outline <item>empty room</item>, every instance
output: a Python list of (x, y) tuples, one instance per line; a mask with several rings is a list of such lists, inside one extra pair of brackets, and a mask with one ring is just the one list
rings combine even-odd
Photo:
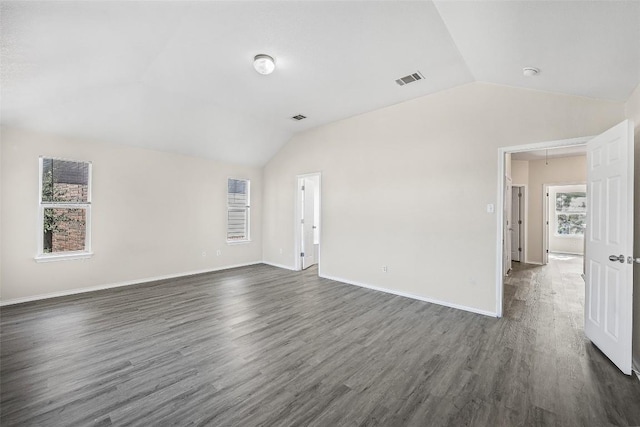
[(4, 1), (0, 1), (0, 426), (640, 426), (640, 227), (640, 130), (640, 1)]

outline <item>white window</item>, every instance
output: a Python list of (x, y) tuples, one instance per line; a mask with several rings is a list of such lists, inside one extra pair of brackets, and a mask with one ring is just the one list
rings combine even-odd
[(227, 204), (227, 242), (235, 242), (250, 241), (250, 181), (239, 179), (228, 179)]
[(39, 232), (37, 260), (43, 261), (74, 258), (83, 258), (91, 255), (90, 234), (91, 202), (91, 163), (41, 157), (39, 161), (40, 181), (39, 214)]
[(555, 201), (556, 209), (555, 209), (557, 229), (555, 234), (559, 236), (577, 236), (584, 235), (584, 231), (586, 222), (586, 211), (587, 205), (586, 192), (557, 192)]

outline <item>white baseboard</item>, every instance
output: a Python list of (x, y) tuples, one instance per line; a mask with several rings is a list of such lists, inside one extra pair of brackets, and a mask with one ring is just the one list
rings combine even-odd
[(491, 317), (497, 317), (497, 313), (489, 311), (482, 310), (472, 307), (452, 303), (416, 295), (391, 289), (374, 286), (329, 275), (319, 274), (320, 277), (344, 283), (391, 294), (409, 298), (452, 308), (466, 311)]
[[(12, 299), (4, 301), (0, 301), (0, 306), (7, 306), (34, 301), (78, 294), (133, 285), (200, 274), (259, 264), (264, 264), (293, 271), (295, 271), (292, 267), (280, 264), (263, 261), (253, 262), (214, 268), (145, 278), (103, 285), (81, 288), (26, 297)], [(462, 305), (447, 302), (399, 291), (366, 284), (324, 274), (320, 273), (320, 277), (344, 283), (391, 294), (440, 305), (488, 316), (493, 317), (497, 317), (496, 313)]]
[(527, 264), (538, 265), (543, 265), (543, 263), (541, 262), (536, 262), (528, 260), (525, 260), (526, 265)]
[(68, 290), (26, 297), (12, 299), (4, 301), (0, 301), (0, 307), (18, 304), (28, 302), (59, 297), (108, 289), (133, 285), (157, 281), (206, 273), (253, 265), (262, 264), (262, 260), (254, 262), (239, 264), (228, 266), (193, 271), (145, 278), (115, 283)]
[(269, 265), (275, 267), (289, 270), (294, 271), (296, 271), (294, 267), (289, 266), (282, 264), (275, 263), (264, 261), (261, 262), (264, 264)]

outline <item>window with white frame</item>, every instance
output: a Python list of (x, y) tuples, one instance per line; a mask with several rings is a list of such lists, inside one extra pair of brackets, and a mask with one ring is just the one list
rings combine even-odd
[(227, 242), (235, 242), (250, 241), (250, 181), (241, 179), (232, 179), (228, 179), (227, 204)]
[(39, 217), (39, 239), (38, 258), (43, 259), (63, 258), (90, 254), (91, 180), (91, 162), (75, 161), (41, 157), (39, 160), (40, 178)]
[(584, 231), (586, 222), (586, 215), (587, 203), (586, 192), (556, 192), (555, 207), (557, 229), (555, 234), (561, 236), (578, 236), (584, 235)]

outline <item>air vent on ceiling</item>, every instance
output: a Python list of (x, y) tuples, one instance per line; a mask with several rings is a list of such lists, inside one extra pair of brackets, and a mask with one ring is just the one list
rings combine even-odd
[(423, 75), (418, 71), (414, 73), (400, 78), (396, 80), (396, 82), (399, 86), (403, 86), (407, 84), (412, 83), (416, 81), (424, 79)]
[(297, 116), (293, 116), (292, 119), (299, 121), (304, 119), (307, 117), (303, 115), (295, 115)]

